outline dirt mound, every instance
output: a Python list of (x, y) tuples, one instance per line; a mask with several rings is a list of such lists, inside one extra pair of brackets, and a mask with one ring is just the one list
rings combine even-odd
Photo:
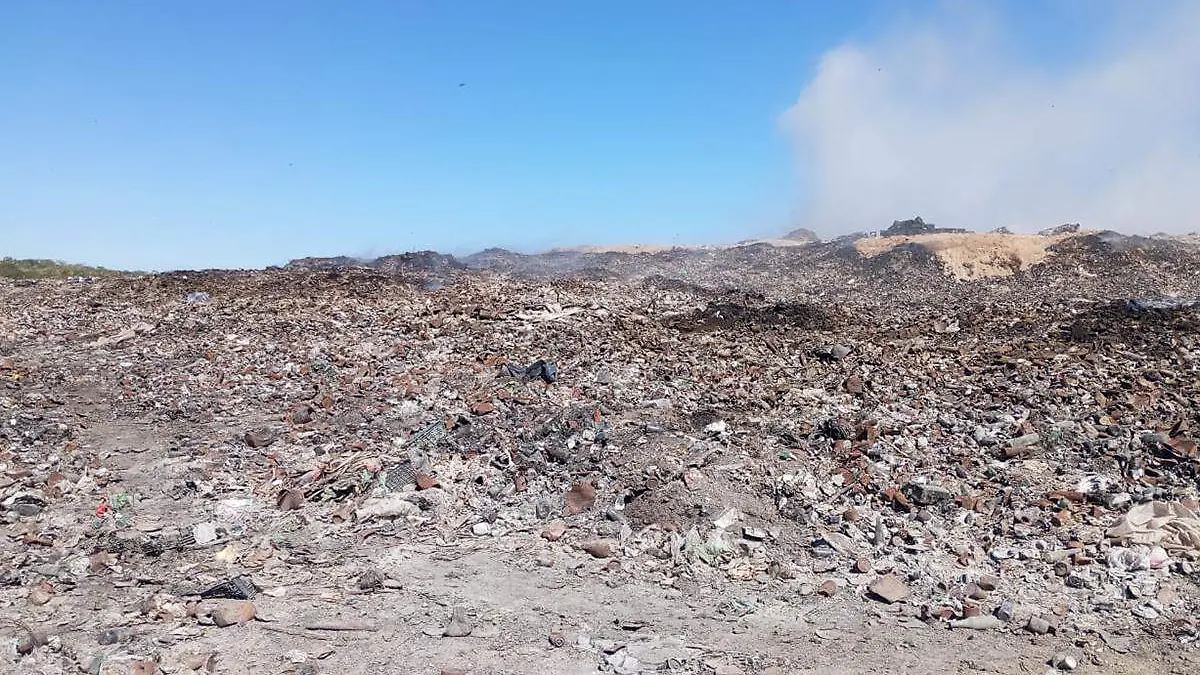
[(1052, 236), (1030, 235), (1011, 235), (992, 233), (941, 233), (925, 235), (860, 238), (854, 244), (855, 250), (869, 259), (903, 246), (915, 245), (932, 253), (948, 274), (959, 280), (972, 280), (1009, 276), (1020, 271), (1026, 271), (1044, 261), (1052, 255), (1050, 247), (1074, 235), (1066, 234)]

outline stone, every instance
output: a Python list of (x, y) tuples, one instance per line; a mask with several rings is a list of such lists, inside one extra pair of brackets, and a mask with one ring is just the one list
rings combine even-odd
[(158, 672), (158, 663), (149, 659), (138, 659), (130, 662), (129, 675), (156, 675)]
[(854, 394), (862, 394), (864, 390), (864, 385), (862, 377), (856, 374), (854, 374), (846, 378), (843, 382), (843, 388), (847, 393)]
[(825, 597), (833, 597), (838, 592), (838, 584), (833, 580), (826, 580), (820, 584), (817, 590), (817, 593)]
[(1072, 655), (1061, 652), (1054, 655), (1050, 661), (1051, 666), (1060, 670), (1067, 671), (1075, 670), (1078, 666), (1078, 660)]
[(940, 504), (953, 500), (954, 496), (951, 491), (943, 487), (926, 483), (911, 482), (906, 486), (904, 491), (912, 501), (920, 505), (925, 506)]
[(725, 433), (728, 429), (728, 424), (723, 420), (717, 420), (707, 425), (704, 430), (706, 434), (713, 435), (719, 435)]
[(311, 423), (313, 419), (313, 408), (307, 405), (303, 405), (296, 408), (292, 413), (292, 420), (295, 424), (299, 424), (301, 425)]
[(743, 538), (753, 541), (762, 541), (768, 538), (769, 534), (765, 529), (747, 526), (743, 528)]
[(376, 590), (384, 586), (384, 578), (381, 572), (373, 568), (365, 571), (360, 575), (357, 581), (358, 588), (365, 591)]
[(30, 604), (36, 606), (41, 606), (50, 602), (54, 595), (52, 587), (48, 584), (43, 582), (33, 587), (27, 595), (27, 599)]
[(864, 574), (870, 572), (872, 568), (872, 564), (871, 560), (865, 557), (859, 557), (854, 564), (853, 569), (856, 573)]
[(491, 525), (485, 522), (480, 522), (472, 525), (472, 533), (477, 536), (488, 536), (491, 532)]
[(491, 403), (486, 401), (482, 401), (475, 404), (471, 407), (471, 412), (475, 415), (480, 416), (489, 414), (496, 411), (496, 407)]
[(541, 537), (551, 542), (555, 542), (562, 538), (567, 530), (567, 525), (560, 521), (548, 525), (541, 531)]
[(891, 574), (879, 578), (870, 584), (869, 589), (870, 593), (878, 599), (890, 604), (906, 599), (911, 594), (911, 590), (897, 575)]
[(994, 616), (984, 615), (978, 615), (956, 620), (952, 620), (948, 622), (951, 628), (964, 628), (976, 630), (986, 630), (995, 629), (1003, 626), (1003, 622)]
[(253, 603), (246, 601), (242, 601), (224, 604), (211, 611), (211, 618), (218, 627), (227, 627), (251, 621), (256, 617), (256, 609)]
[(117, 628), (110, 628), (99, 631), (97, 635), (97, 643), (100, 645), (112, 645), (127, 641), (131, 635), (128, 630)]
[(1177, 589), (1173, 586), (1164, 586), (1156, 592), (1156, 600), (1163, 606), (1170, 606), (1176, 603), (1179, 599), (1179, 595)]
[(19, 634), (15, 645), (17, 653), (21, 655), (27, 655), (33, 652), (37, 647), (46, 645), (49, 641), (49, 637), (45, 632), (22, 625), (18, 627)]
[(1025, 628), (1030, 632), (1041, 635), (1049, 632), (1050, 628), (1050, 623), (1041, 617), (1033, 616), (1029, 620)]
[(565, 495), (565, 504), (567, 515), (577, 515), (590, 508), (594, 505), (597, 495), (595, 487), (590, 482), (582, 482), (573, 486)]
[(993, 614), (1002, 621), (1007, 622), (1011, 621), (1014, 616), (1014, 603), (1010, 600), (1005, 600), (996, 607)]
[(276, 437), (272, 431), (264, 429), (258, 430), (250, 430), (246, 431), (243, 437), (244, 443), (251, 448), (264, 448), (269, 446), (276, 441)]
[(608, 558), (614, 556), (614, 548), (611, 542), (603, 540), (591, 540), (580, 545), (581, 550), (596, 558)]
[(977, 579), (975, 583), (981, 589), (989, 592), (994, 591), (998, 588), (1000, 581), (999, 577), (995, 575), (983, 574)]
[(1157, 619), (1159, 617), (1160, 613), (1151, 606), (1147, 604), (1148, 605), (1139, 605), (1134, 607), (1131, 611), (1132, 614), (1137, 617), (1149, 620)]

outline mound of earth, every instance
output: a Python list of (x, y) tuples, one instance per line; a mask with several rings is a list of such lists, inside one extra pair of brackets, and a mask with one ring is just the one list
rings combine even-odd
[(1073, 234), (1047, 235), (1020, 235), (993, 233), (937, 233), (903, 236), (872, 237), (857, 240), (854, 244), (855, 249), (868, 259), (909, 245), (930, 252), (949, 275), (963, 281), (1008, 276), (1028, 270), (1053, 255), (1051, 248)]

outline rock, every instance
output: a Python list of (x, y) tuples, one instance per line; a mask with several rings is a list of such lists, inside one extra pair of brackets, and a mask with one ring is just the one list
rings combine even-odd
[(565, 507), (567, 515), (577, 515), (590, 508), (594, 505), (597, 495), (595, 487), (589, 482), (582, 482), (574, 485), (565, 495)]
[(1041, 617), (1033, 616), (1029, 620), (1025, 628), (1030, 632), (1041, 635), (1049, 632), (1050, 628), (1050, 623)]
[(541, 537), (551, 542), (555, 542), (562, 538), (567, 530), (567, 525), (560, 521), (548, 525), (541, 531)]
[(208, 522), (196, 523), (192, 528), (192, 538), (195, 543), (202, 546), (210, 544), (214, 542), (218, 539), (215, 523)]
[(223, 604), (212, 611), (211, 616), (215, 624), (219, 627), (227, 627), (251, 621), (256, 617), (256, 609), (253, 603), (245, 601)]
[(765, 529), (747, 526), (743, 528), (743, 538), (753, 541), (762, 541), (768, 538), (769, 534)]
[(298, 510), (304, 505), (305, 501), (304, 491), (297, 489), (288, 489), (280, 492), (277, 501), (277, 507), (282, 511)]
[(243, 437), (244, 443), (251, 448), (264, 448), (273, 444), (276, 440), (275, 432), (265, 429), (251, 430), (246, 431)]
[(838, 584), (833, 580), (826, 580), (820, 584), (817, 590), (817, 593), (825, 597), (833, 597), (838, 592)]
[(847, 393), (854, 394), (862, 394), (864, 390), (864, 385), (862, 377), (856, 374), (855, 374), (846, 378), (843, 382), (843, 388)]
[(842, 516), (844, 520), (851, 523), (858, 522), (861, 516), (858, 510), (853, 507), (849, 507), (843, 512)]
[(911, 593), (911, 589), (897, 576), (893, 574), (880, 577), (869, 585), (869, 592), (878, 599), (890, 604), (906, 599)]
[(835, 360), (841, 360), (847, 357), (852, 351), (849, 347), (841, 344), (834, 344), (829, 349), (829, 355)]
[(957, 620), (952, 620), (948, 622), (951, 628), (964, 628), (976, 630), (986, 630), (998, 628), (1004, 625), (1004, 622), (994, 616), (984, 615), (979, 615)]
[(872, 564), (871, 560), (865, 557), (859, 557), (856, 561), (853, 567), (853, 570), (858, 573), (863, 574), (870, 572), (872, 568)]
[(475, 404), (471, 407), (471, 412), (475, 415), (480, 416), (489, 414), (496, 411), (496, 407), (491, 402), (482, 401)]
[(718, 420), (709, 424), (704, 428), (704, 432), (709, 435), (719, 435), (725, 433), (728, 429), (728, 424), (723, 420)]
[(127, 641), (131, 637), (128, 629), (116, 628), (110, 628), (99, 631), (97, 635), (97, 643), (100, 645), (112, 645)]
[(357, 581), (357, 585), (360, 590), (369, 591), (376, 590), (383, 587), (385, 579), (382, 573), (378, 569), (370, 568), (361, 573)]
[(37, 647), (46, 645), (49, 641), (49, 637), (44, 631), (22, 625), (18, 626), (18, 635), (15, 647), (18, 654), (23, 655), (27, 655), (33, 652)]
[(998, 588), (1000, 581), (998, 576), (987, 574), (979, 576), (975, 584), (981, 589), (989, 592), (994, 591)]
[(580, 549), (596, 558), (608, 558), (614, 556), (614, 548), (611, 542), (603, 540), (591, 540), (580, 545)]
[(130, 662), (129, 675), (155, 675), (158, 671), (158, 665), (155, 661), (147, 659), (138, 659)]
[(954, 496), (951, 491), (940, 486), (924, 483), (918, 483), (914, 482), (908, 484), (905, 488), (905, 493), (916, 503), (920, 505), (927, 506), (944, 503), (952, 500)]
[(1131, 611), (1132, 614), (1137, 617), (1149, 620), (1153, 620), (1158, 618), (1160, 614), (1158, 611), (1148, 604), (1146, 605), (1136, 605)]
[(32, 605), (37, 606), (41, 606), (50, 602), (54, 595), (54, 588), (47, 583), (43, 582), (33, 587), (29, 592), (27, 596), (27, 601)]
[(356, 519), (361, 522), (377, 518), (391, 518), (413, 516), (420, 514), (420, 507), (404, 498), (404, 495), (392, 493), (383, 497), (367, 499), (355, 512)]
[(1067, 671), (1075, 670), (1078, 666), (1078, 660), (1072, 655), (1061, 652), (1054, 655), (1050, 661), (1051, 666), (1060, 670)]
[(465, 637), (470, 635), (474, 626), (465, 609), (461, 607), (455, 607), (452, 612), (452, 616), (442, 632), (443, 637)]
[(302, 425), (311, 423), (313, 420), (313, 407), (306, 405), (302, 405), (293, 410), (292, 415), (292, 420), (295, 424)]
[(488, 536), (491, 532), (491, 527), (489, 523), (485, 522), (480, 522), (472, 525), (472, 533), (476, 536)]
[(994, 615), (1000, 620), (1006, 622), (1011, 621), (1014, 616), (1014, 603), (1010, 600), (1005, 600), (998, 605), (994, 611)]
[(1177, 589), (1173, 586), (1164, 586), (1156, 592), (1156, 600), (1165, 607), (1168, 607), (1176, 603), (1179, 599), (1179, 595)]

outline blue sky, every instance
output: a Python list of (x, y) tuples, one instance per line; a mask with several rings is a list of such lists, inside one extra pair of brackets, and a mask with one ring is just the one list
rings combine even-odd
[(957, 15), (985, 16), (1003, 26), (999, 62), (1032, 69), (1048, 78), (1093, 56), (1099, 35), (1122, 4), (1075, 1), (989, 3), (984, 15), (971, 3), (844, 0), (724, 2), (702, 0), (321, 2), (300, 0), (161, 2), (43, 0), (0, 4), (0, 256), (45, 257), (141, 269), (262, 266), (305, 255), (372, 255), (431, 248), (462, 254), (491, 246), (530, 250), (581, 243), (715, 243), (777, 234), (798, 225), (847, 227), (858, 215), (831, 204), (841, 192), (817, 180), (826, 173), (856, 184), (854, 170), (813, 161), (845, 146), (812, 150), (813, 139), (831, 129), (839, 139), (862, 136), (833, 122), (859, 116), (829, 106), (828, 73), (849, 46), (886, 63), (888, 42), (917, 28), (953, 33)]

